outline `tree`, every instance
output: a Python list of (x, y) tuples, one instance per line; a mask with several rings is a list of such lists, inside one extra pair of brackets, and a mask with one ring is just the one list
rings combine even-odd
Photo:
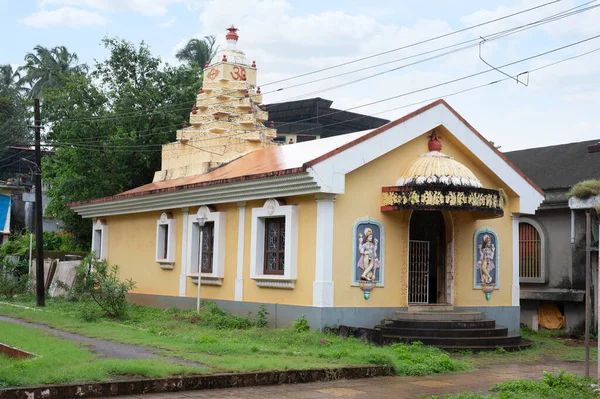
[(49, 89), (45, 92), (44, 111), (45, 118), (53, 122), (47, 139), (55, 148), (55, 155), (44, 160), (44, 179), (50, 186), (47, 212), (61, 218), (67, 231), (74, 233), (80, 244), (89, 247), (91, 239), (91, 221), (81, 219), (66, 205), (70, 202), (108, 196), (151, 182), (155, 171), (161, 168), (161, 145), (175, 140), (175, 132), (188, 117), (198, 89), (201, 85), (200, 69), (187, 66), (172, 67), (168, 65), (162, 65), (160, 58), (153, 56), (144, 42), (138, 46), (123, 40), (108, 38), (102, 41), (111, 54), (105, 61), (97, 63), (93, 72), (87, 73), (70, 74), (60, 89)]
[(28, 128), (28, 120), (29, 116), (27, 100), (25, 96), (26, 90), (18, 70), (14, 70), (10, 64), (0, 65), (0, 138), (0, 153), (10, 145), (27, 143), (30, 139), (31, 133)]
[(26, 54), (25, 59), (26, 65), (19, 69), (25, 72), (24, 80), (29, 83), (31, 88), (29, 93), (31, 98), (38, 97), (43, 97), (45, 89), (56, 88), (61, 87), (65, 77), (72, 73), (79, 73), (87, 71), (87, 66), (83, 64), (78, 64), (78, 57), (76, 53), (70, 53), (65, 46), (58, 46), (50, 49), (39, 45), (35, 47), (33, 52)]
[(215, 55), (218, 50), (218, 46), (215, 47), (215, 43), (216, 39), (215, 36), (205, 36), (202, 40), (195, 38), (190, 39), (185, 46), (176, 53), (177, 60), (188, 63), (188, 65), (197, 67), (203, 69), (206, 62), (209, 62)]

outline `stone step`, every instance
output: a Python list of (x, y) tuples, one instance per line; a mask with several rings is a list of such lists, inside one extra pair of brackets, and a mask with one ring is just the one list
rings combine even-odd
[(453, 305), (445, 304), (426, 304), (422, 305), (412, 304), (408, 304), (408, 312), (451, 312), (455, 309)]
[(501, 348), (508, 352), (513, 352), (523, 350), (530, 348), (534, 344), (530, 341), (522, 339), (520, 343), (507, 345), (495, 346), (486, 345), (478, 346), (472, 346), (467, 348), (458, 346), (438, 346), (438, 348), (442, 349), (449, 352), (461, 352), (466, 350), (474, 352), (491, 351), (497, 350)]
[(481, 320), (481, 312), (442, 312), (444, 311), (419, 312), (395, 311), (395, 320), (428, 321), (474, 321)]
[(459, 337), (496, 337), (507, 336), (508, 332), (507, 327), (499, 326), (488, 328), (437, 329), (433, 328), (401, 328), (384, 326), (378, 328), (382, 333), (383, 335), (392, 336), (423, 338), (434, 337)]
[(383, 344), (420, 342), (426, 345), (441, 347), (460, 347), (464, 348), (481, 347), (502, 347), (510, 345), (515, 345), (521, 343), (521, 338), (519, 334), (515, 333), (509, 333), (505, 336), (493, 337), (406, 337), (383, 334), (382, 338)]
[(430, 329), (446, 330), (451, 329), (466, 329), (489, 328), (495, 328), (495, 320), (485, 320), (485, 319), (473, 321), (444, 321), (410, 320), (397, 320), (389, 319), (384, 321), (384, 326), (393, 328)]

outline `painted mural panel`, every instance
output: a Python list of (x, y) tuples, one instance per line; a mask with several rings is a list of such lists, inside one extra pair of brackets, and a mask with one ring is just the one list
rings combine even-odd
[(375, 282), (378, 286), (383, 285), (383, 248), (384, 242), (383, 227), (378, 221), (368, 218), (359, 219), (355, 222), (353, 230), (353, 283), (358, 284), (359, 280)]
[(499, 244), (497, 234), (493, 231), (487, 228), (483, 228), (476, 231), (474, 239), (474, 257), (475, 261), (474, 270), (474, 289), (481, 289), (482, 285), (491, 286), (495, 288), (499, 288)]

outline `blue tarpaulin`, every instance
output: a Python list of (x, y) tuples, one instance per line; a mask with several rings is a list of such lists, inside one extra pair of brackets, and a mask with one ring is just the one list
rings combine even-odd
[(4, 195), (0, 194), (0, 232), (9, 233), (9, 226), (5, 226), (9, 216), (9, 214), (11, 199), (9, 195)]

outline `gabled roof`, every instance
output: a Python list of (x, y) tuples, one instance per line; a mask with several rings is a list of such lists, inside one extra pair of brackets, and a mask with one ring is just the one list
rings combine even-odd
[(514, 163), (538, 185), (546, 190), (559, 188), (568, 189), (578, 182), (589, 179), (598, 179), (600, 175), (600, 154), (588, 152), (588, 146), (597, 144), (599, 140), (587, 141), (513, 151), (504, 153), (508, 159)]
[(534, 213), (543, 199), (543, 192), (443, 100), (438, 100), (378, 129), (290, 145), (257, 150), (205, 174), (145, 185), (115, 196), (69, 204), (76, 212), (88, 217), (137, 212), (214, 203), (220, 203), (278, 196), (314, 193), (344, 193), (346, 174), (442, 124), (479, 159), (484, 159), (493, 172), (521, 197), (521, 213)]

